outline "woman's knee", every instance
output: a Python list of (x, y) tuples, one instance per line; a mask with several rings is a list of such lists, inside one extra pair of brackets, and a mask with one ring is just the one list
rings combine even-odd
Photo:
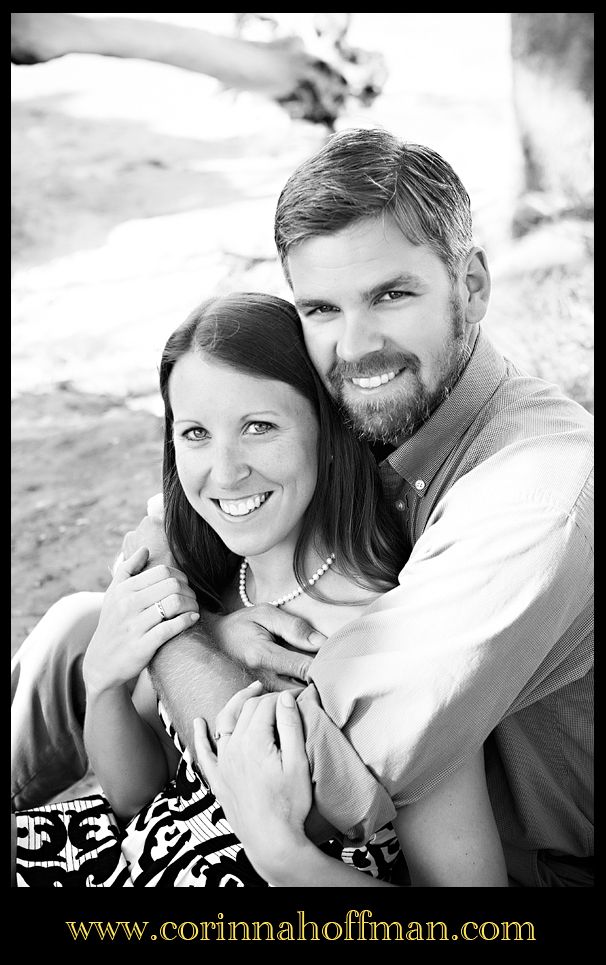
[(103, 592), (85, 591), (79, 591), (60, 598), (49, 607), (42, 619), (47, 619), (64, 624), (69, 627), (80, 624), (81, 622), (92, 623), (96, 626), (104, 597)]
[(18, 651), (14, 659), (17, 665), (26, 660), (71, 660), (84, 653), (97, 626), (104, 594), (100, 592), (81, 591), (66, 596), (53, 603), (36, 625)]

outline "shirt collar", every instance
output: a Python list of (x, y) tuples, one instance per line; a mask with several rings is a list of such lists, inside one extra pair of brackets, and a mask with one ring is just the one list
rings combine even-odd
[(423, 496), (437, 471), (499, 386), (506, 373), (505, 361), (481, 330), (478, 330), (467, 365), (455, 386), (426, 422), (411, 437), (406, 439), (387, 459), (392, 468), (411, 485), (419, 496)]

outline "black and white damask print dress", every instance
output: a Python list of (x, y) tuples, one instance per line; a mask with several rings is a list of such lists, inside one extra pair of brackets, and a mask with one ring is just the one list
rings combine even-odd
[[(158, 708), (163, 724), (181, 755), (175, 778), (125, 826), (116, 819), (106, 798), (99, 794), (69, 801), (17, 812), (17, 887), (268, 887), (248, 861), (241, 844), (226, 820), (220, 805), (194, 766), (188, 749), (184, 749), (160, 702)], [(336, 840), (323, 845), (323, 851), (362, 871), (383, 880), (398, 880), (402, 873), (403, 859), (393, 828), (389, 825), (374, 834), (365, 847), (345, 848)]]

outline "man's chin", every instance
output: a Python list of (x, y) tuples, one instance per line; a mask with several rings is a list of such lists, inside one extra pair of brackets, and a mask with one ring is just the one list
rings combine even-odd
[(391, 398), (366, 402), (350, 397), (343, 393), (340, 403), (341, 412), (346, 423), (361, 441), (393, 444), (411, 436), (429, 417), (436, 401), (423, 390), (412, 393), (397, 393)]
[(396, 414), (392, 411), (381, 411), (356, 408), (349, 408), (345, 411), (345, 419), (347, 424), (361, 441), (373, 443), (378, 442), (393, 444), (413, 433), (426, 419), (419, 413), (412, 413), (409, 409), (404, 412), (398, 410)]

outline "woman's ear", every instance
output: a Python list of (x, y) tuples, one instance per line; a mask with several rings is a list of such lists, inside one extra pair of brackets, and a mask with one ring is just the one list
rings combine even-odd
[(491, 281), (485, 252), (482, 248), (474, 247), (467, 258), (463, 281), (464, 285), (464, 297), (465, 319), (467, 324), (472, 325), (479, 323), (485, 316), (488, 306), (491, 290)]

